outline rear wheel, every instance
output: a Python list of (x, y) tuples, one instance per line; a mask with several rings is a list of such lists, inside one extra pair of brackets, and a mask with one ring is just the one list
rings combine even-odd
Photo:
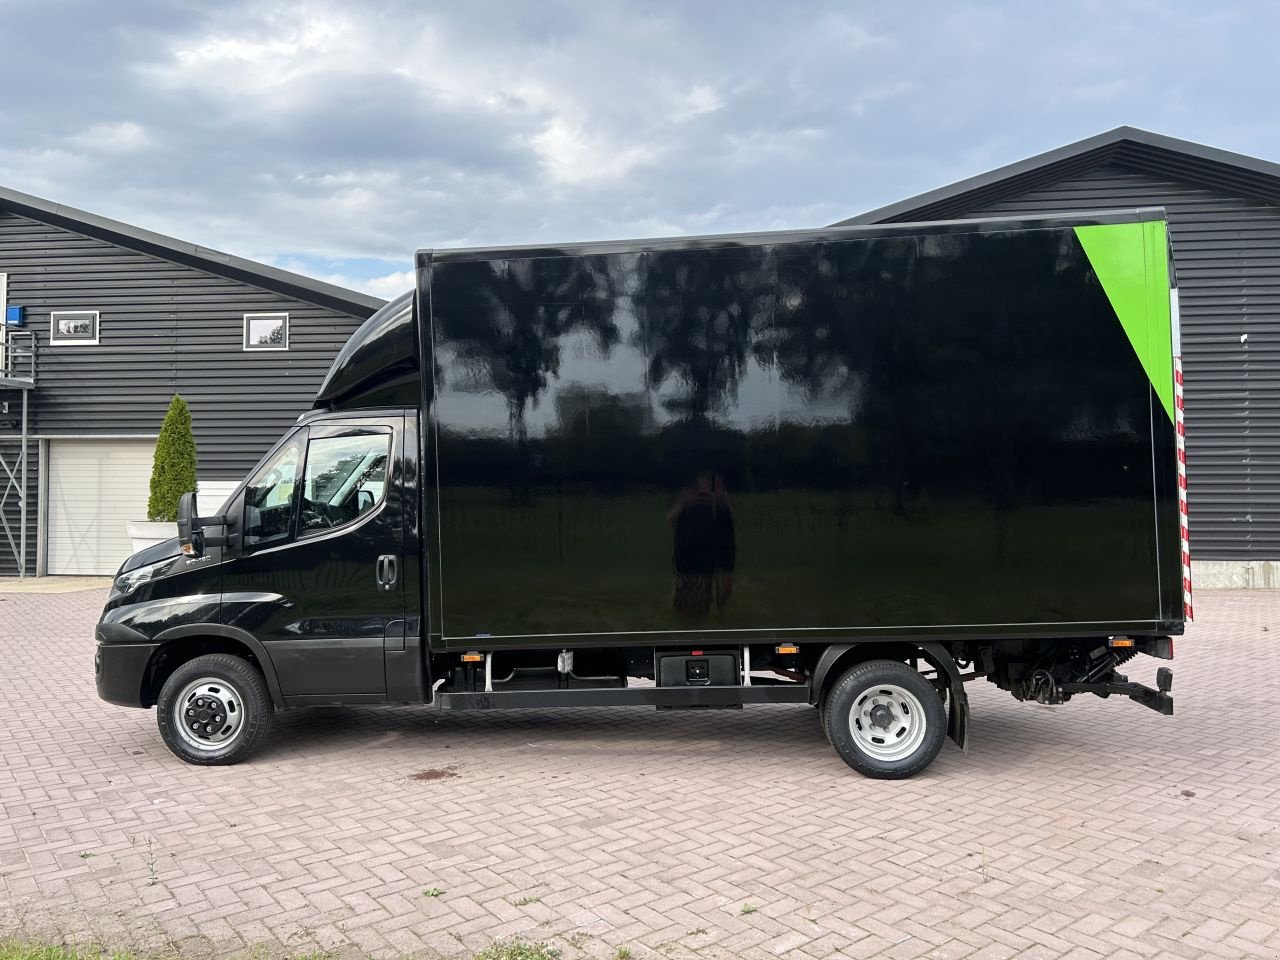
[(157, 722), (162, 738), (171, 751), (186, 762), (199, 765), (230, 765), (242, 761), (259, 747), (268, 734), (273, 716), (273, 706), (264, 680), (257, 668), (242, 658), (227, 654), (210, 654), (198, 657), (178, 667), (165, 682), (157, 702)]
[(824, 729), (837, 752), (848, 765), (867, 776), (880, 779), (899, 779), (911, 776), (927, 767), (938, 754), (945, 736), (945, 711), (934, 685), (913, 668), (897, 661), (875, 660), (854, 665), (828, 689), (822, 709)]

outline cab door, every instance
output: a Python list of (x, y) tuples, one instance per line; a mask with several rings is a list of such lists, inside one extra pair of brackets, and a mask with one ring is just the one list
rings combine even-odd
[(262, 465), (231, 509), (242, 518), (228, 545), (229, 558), (223, 567), (223, 623), (249, 632), (263, 642), (275, 668), (285, 699), (294, 704), (322, 702), (374, 702), (386, 699), (383, 638), (389, 623), (403, 619), (403, 415), (327, 418), (297, 429)]

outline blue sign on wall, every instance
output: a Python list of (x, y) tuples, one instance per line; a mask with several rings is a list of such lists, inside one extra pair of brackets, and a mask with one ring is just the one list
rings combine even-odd
[(5, 311), (5, 322), (6, 326), (21, 327), (25, 326), (24, 311), (24, 307), (20, 305), (8, 305)]

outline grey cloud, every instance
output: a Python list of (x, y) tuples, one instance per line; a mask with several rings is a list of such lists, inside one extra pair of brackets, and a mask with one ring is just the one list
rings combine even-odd
[(1258, 119), (1271, 113), (1269, 89), (1256, 75), (1279, 17), (1271, 8), (1154, 2), (1131, 9), (1092, 1), (1047, 6), (943, 3), (868, 6), (818, 2), (705, 4), (580, 2), (449, 4), (426, 10), (417, 2), (294, 5), (270, 0), (213, 5), (144, 1), (125, 5), (9, 0), (3, 4), (6, 54), (0, 65), (0, 183), (250, 256), (377, 257), (404, 264), (415, 247), (461, 243), (530, 242), (672, 232), (704, 232), (821, 224), (1125, 122), (1272, 158), (1280, 156), (1280, 130)]

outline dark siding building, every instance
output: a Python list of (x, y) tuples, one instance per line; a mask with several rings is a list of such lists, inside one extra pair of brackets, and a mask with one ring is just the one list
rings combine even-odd
[[(27, 573), (110, 573), (122, 558), (123, 521), (143, 519), (153, 443), (171, 396), (178, 391), (189, 401), (198, 448), (202, 508), (209, 510), (312, 401), (316, 388), (341, 345), (382, 300), (161, 236), (21, 194), (0, 189), (0, 301), (21, 309), (24, 326), (7, 326), (5, 370), (12, 376), (0, 386), (0, 451), (11, 470), (17, 467), (23, 389), (28, 398)], [(0, 528), (0, 576), (17, 573), (17, 554)], [(17, 542), (20, 503), (14, 483), (2, 509)], [(0, 493), (9, 478), (0, 470)], [(35, 344), (34, 370), (27, 351)]]
[(841, 222), (847, 224), (953, 219), (1161, 205), (1166, 209), (1179, 291), (1185, 383), (1192, 552), (1200, 584), (1253, 585), (1277, 573), (1270, 561), (1280, 560), (1280, 165), (1130, 128), (1124, 127)]

